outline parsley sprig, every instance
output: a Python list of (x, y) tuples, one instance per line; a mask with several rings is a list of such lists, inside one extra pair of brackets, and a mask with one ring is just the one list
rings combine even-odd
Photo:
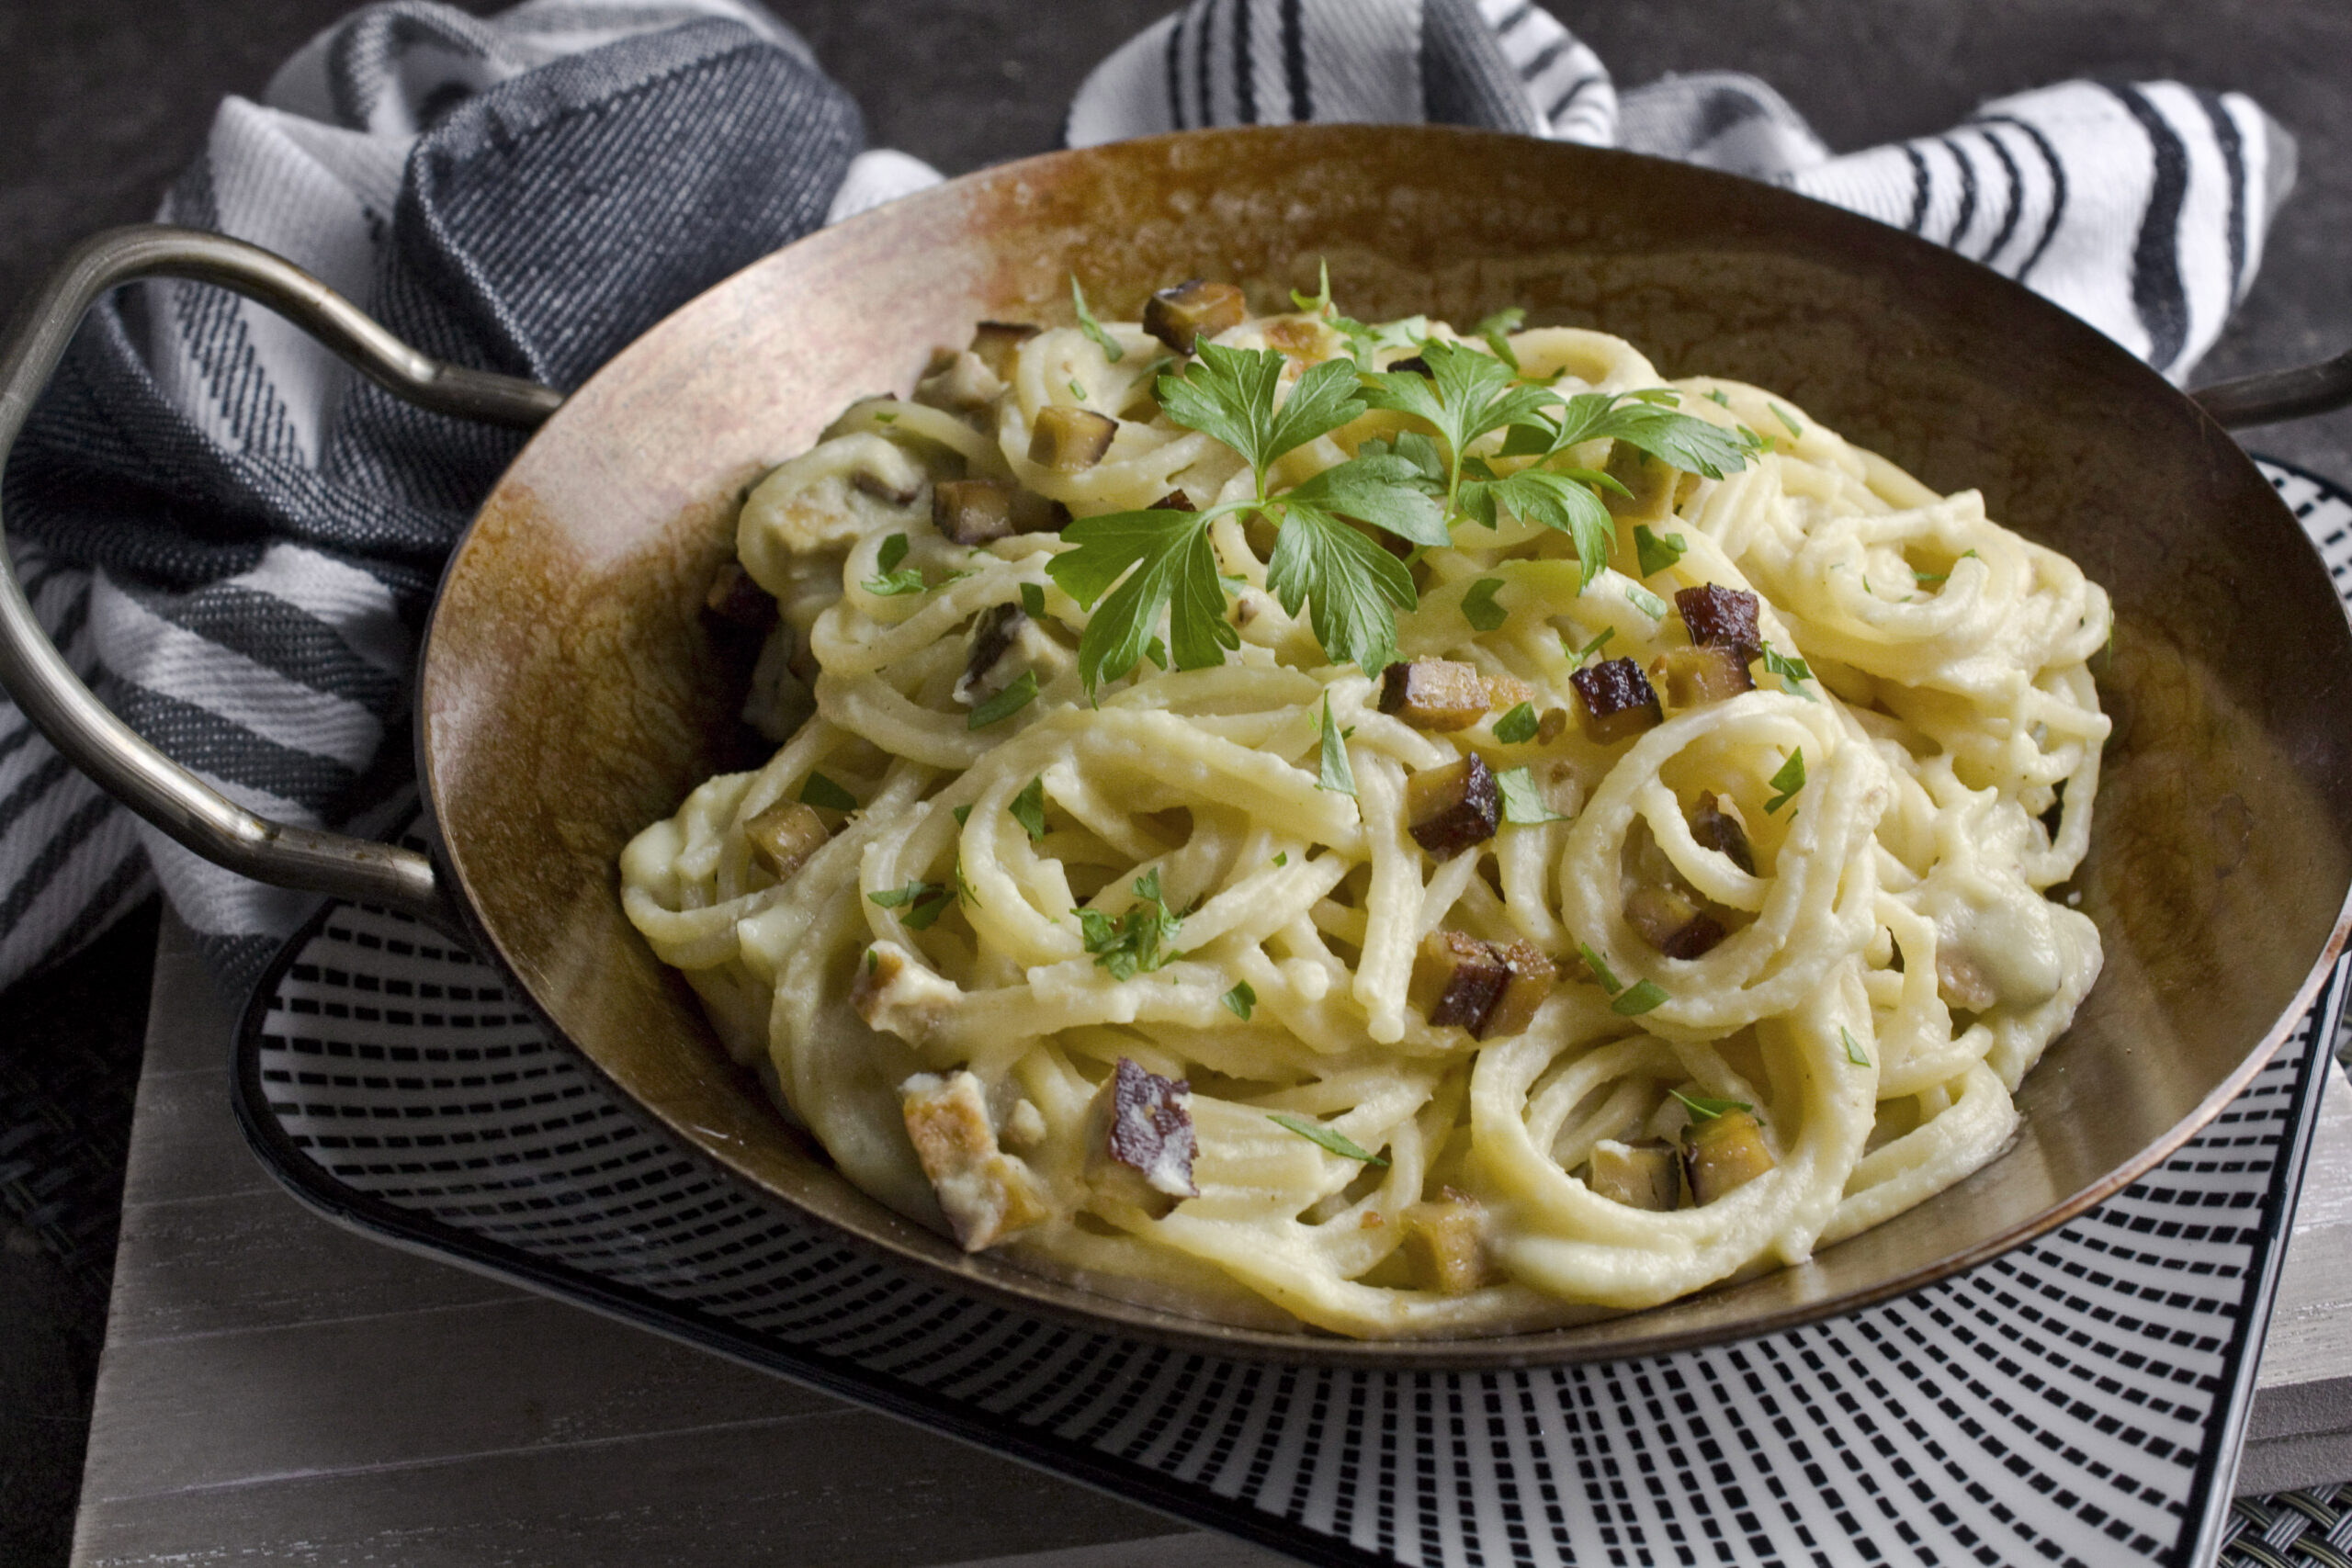
[[(1430, 335), (1422, 318), (1371, 328), (1335, 312), (1325, 273), (1317, 295), (1294, 298), (1349, 342), (1350, 356), (1310, 366), (1283, 396), (1287, 360), (1280, 353), (1205, 344), (1182, 372), (1157, 378), (1159, 408), (1173, 423), (1215, 437), (1238, 454), (1251, 474), (1251, 493), (1200, 512), (1154, 510), (1101, 514), (1069, 524), (1047, 572), (1091, 615), (1080, 644), (1080, 673), (1089, 694), (1135, 671), (1148, 650), (1164, 669), (1214, 668), (1240, 645), (1210, 533), (1221, 517), (1254, 513), (1276, 525), (1266, 585), (1289, 615), (1305, 612), (1328, 659), (1374, 671), (1396, 655), (1396, 615), (1419, 603), (1410, 570), (1378, 537), (1442, 547), (1464, 519), (1496, 527), (1503, 512), (1568, 534), (1587, 584), (1606, 569), (1617, 533), (1601, 491), (1626, 492), (1618, 479), (1566, 460), (1569, 448), (1602, 438), (1623, 441), (1675, 467), (1715, 478), (1743, 466), (1752, 443), (1674, 409), (1671, 390), (1562, 395), (1518, 375), (1504, 335), (1520, 319), (1507, 310), (1479, 324), (1488, 349)], [(1283, 457), (1376, 409), (1406, 415), (1416, 426), (1389, 440), (1364, 440), (1354, 457), (1276, 494), (1269, 474)], [(1469, 448), (1503, 431), (1502, 455), (1535, 458), (1506, 475)], [(1380, 350), (1409, 344), (1428, 371), (1372, 369)], [(1465, 610), (1476, 622), (1495, 613), (1490, 592)], [(1153, 648), (1164, 618), (1166, 661)]]

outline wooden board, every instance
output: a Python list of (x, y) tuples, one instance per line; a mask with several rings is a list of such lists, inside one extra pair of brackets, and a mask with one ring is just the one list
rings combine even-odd
[[(981, 1568), (1264, 1568), (1277, 1558), (595, 1315), (342, 1231), (297, 1206), (250, 1158), (232, 1122), (224, 1062), (231, 1020), (179, 927), (166, 922), (138, 1104), (109, 1333), (98, 1385), (73, 1562), (118, 1568), (237, 1557), (266, 1563), (560, 1564), (564, 1568), (697, 1563)], [(2248, 1492), (2352, 1475), (2352, 1100), (2339, 1089), (2327, 1111), (2278, 1310), (2240, 1483)]]

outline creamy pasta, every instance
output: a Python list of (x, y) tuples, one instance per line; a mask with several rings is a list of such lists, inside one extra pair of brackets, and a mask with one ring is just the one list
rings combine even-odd
[[(783, 742), (765, 767), (712, 778), (627, 847), (621, 878), (629, 919), (698, 991), (720, 1036), (858, 1186), (900, 1212), (1048, 1273), (1218, 1317), (1383, 1337), (1498, 1334), (1657, 1303), (1741, 1274), (1795, 1261), (1938, 1193), (1994, 1156), (2017, 1124), (2011, 1094), (2098, 974), (2098, 933), (2052, 891), (2084, 856), (2106, 732), (2088, 662), (2109, 640), (2109, 601), (2071, 562), (1991, 521), (1975, 491), (1942, 496), (1764, 389), (1707, 377), (1667, 382), (1624, 341), (1567, 327), (1495, 334), (1523, 385), (1650, 397), (1749, 443), (1744, 467), (1707, 479), (1600, 438), (1572, 457), (1610, 475), (1611, 566), (1588, 573), (1566, 532), (1504, 512), (1411, 556), (1418, 606), (1398, 614), (1391, 669), (1338, 665), (1269, 584), (1270, 530), (1245, 508), (1206, 525), (1238, 648), (1215, 667), (1169, 670), (1166, 646), (1088, 697), (1077, 651), (1091, 614), (1051, 573), (1066, 518), (1247, 499), (1257, 478), (1230, 446), (1170, 418), (1153, 380), (1185, 362), (1136, 323), (1011, 332), (936, 363), (915, 400), (864, 400), (752, 491), (740, 517), (740, 562), (780, 611), (751, 711)], [(1457, 334), (1418, 321), (1351, 341), (1315, 309), (1227, 325), (1219, 345), (1281, 352), (1286, 389), (1311, 365), (1357, 352), (1377, 369)], [(1277, 493), (1420, 425), (1376, 408), (1288, 453), (1266, 477)], [(1101, 414), (1107, 445), (1085, 462), (1054, 447), (1062, 410)], [(1498, 475), (1515, 468), (1498, 430), (1466, 446)], [(1603, 666), (1632, 695), (1612, 724)], [(1748, 602), (1747, 633), (1708, 629)]]

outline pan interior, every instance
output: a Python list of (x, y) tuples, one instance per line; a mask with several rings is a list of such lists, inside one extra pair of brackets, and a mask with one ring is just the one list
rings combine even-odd
[[(1875, 1300), (2010, 1246), (2113, 1190), (2213, 1111), (2253, 1068), (2334, 942), (2352, 871), (2352, 773), (2342, 715), (2352, 694), (2352, 638), (2325, 574), (2295, 523), (2235, 445), (2161, 379), (2091, 329), (1989, 272), (1897, 231), (1751, 182), (1627, 155), (1444, 129), (1312, 127), (1198, 133), (1045, 157), (953, 182), (782, 250), (682, 309), (608, 366), (533, 440), (486, 504), (446, 576), (424, 666), (420, 758), (449, 863), (489, 944), (557, 1028), (659, 1122), (731, 1171), (852, 1237), (1039, 1312), (1232, 1352), (1451, 1366), (1624, 1356), (1741, 1335)], [(1066, 322), (1073, 271), (1100, 311), (1133, 318), (1149, 289), (1195, 276), (1239, 282), (1261, 310), (1314, 286), (1323, 260), (1349, 312), (1371, 320), (1421, 311), (1460, 322), (1518, 303), (1535, 323), (1593, 326), (1630, 339), (1670, 376), (1713, 372), (1776, 389), (1941, 491), (1981, 488), (1995, 518), (2073, 557), (2114, 596), (2120, 631), (2101, 698), (2116, 720), (2089, 856), (2075, 886), (2106, 942), (2106, 972), (2078, 1018), (2023, 1085), (2017, 1142), (1975, 1177), (1807, 1264), (1645, 1313), (1516, 1339), (1359, 1344), (1201, 1323), (970, 1258), (848, 1187), (726, 1059), (684, 984), (656, 962), (620, 913), (614, 861), (628, 839), (713, 771), (754, 763), (734, 739), (747, 660), (714, 640), (698, 610), (748, 481), (801, 448), (854, 396), (909, 389), (934, 344), (961, 344), (981, 318)]]

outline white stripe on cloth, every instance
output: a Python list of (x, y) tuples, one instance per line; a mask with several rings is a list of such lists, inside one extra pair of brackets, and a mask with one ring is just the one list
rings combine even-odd
[(100, 572), (92, 594), (91, 620), (101, 660), (117, 677), (205, 710), (275, 745), (329, 759), (356, 773), (371, 762), (384, 736), (381, 722), (360, 705), (301, 684), (240, 654), (158, 616)]
[(278, 599), (330, 626), (351, 651), (388, 672), (405, 677), (410, 671), (413, 641), (390, 590), (375, 576), (302, 546), (279, 543), (269, 546), (254, 567), (226, 581)]

